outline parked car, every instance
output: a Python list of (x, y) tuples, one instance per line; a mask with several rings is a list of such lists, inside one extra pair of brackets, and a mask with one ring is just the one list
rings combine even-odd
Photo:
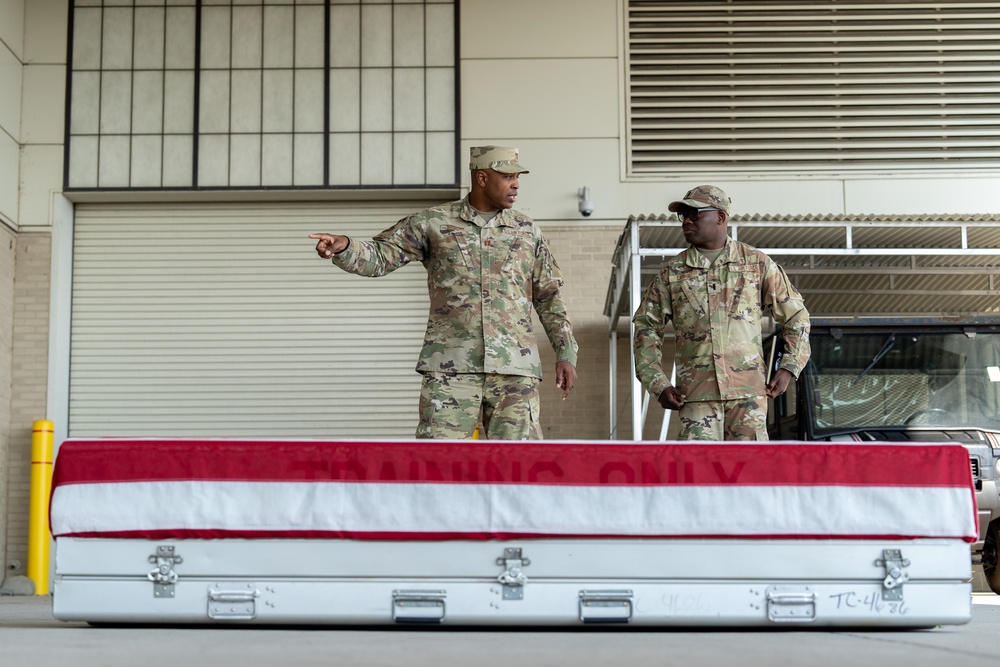
[[(812, 357), (795, 384), (769, 406), (768, 429), (772, 440), (924, 442), (955, 442), (968, 448), (976, 492), (980, 538), (973, 548), (973, 559), (981, 559), (986, 579), (994, 593), (1000, 593), (998, 550), (1000, 543), (1000, 498), (997, 481), (1000, 476), (1000, 318), (892, 317), (812, 318)], [(772, 372), (779, 366), (783, 349), (779, 331), (763, 341)]]

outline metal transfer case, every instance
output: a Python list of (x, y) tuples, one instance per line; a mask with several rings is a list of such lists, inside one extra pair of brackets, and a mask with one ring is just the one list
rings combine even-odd
[(419, 441), (403, 442), (121, 439), (67, 440), (58, 451), (53, 483), (51, 522), (55, 543), (54, 615), (57, 619), (98, 623), (574, 625), (593, 623), (651, 626), (927, 627), (966, 623), (971, 617), (969, 544), (978, 536), (967, 450), (957, 445), (918, 444), (690, 443)]

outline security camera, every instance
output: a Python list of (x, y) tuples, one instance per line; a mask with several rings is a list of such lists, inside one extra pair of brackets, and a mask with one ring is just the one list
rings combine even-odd
[(579, 189), (578, 188), (579, 206), (579, 211), (583, 216), (588, 217), (594, 212), (594, 206), (590, 196), (590, 187), (584, 187)]

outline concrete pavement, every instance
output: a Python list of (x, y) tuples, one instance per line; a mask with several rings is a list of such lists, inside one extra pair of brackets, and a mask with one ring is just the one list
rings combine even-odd
[(439, 667), (455, 665), (485, 667), (625, 665), (779, 667), (799, 665), (826, 667), (981, 665), (1000, 665), (1000, 596), (978, 593), (973, 595), (973, 620), (965, 626), (942, 626), (931, 630), (826, 630), (788, 629), (722, 630), (595, 628), (576, 629), (408, 627), (303, 627), (261, 628), (228, 626), (104, 628), (53, 620), (50, 597), (0, 596), (0, 664), (4, 667), (66, 666), (79, 667), (162, 667), (313, 665)]

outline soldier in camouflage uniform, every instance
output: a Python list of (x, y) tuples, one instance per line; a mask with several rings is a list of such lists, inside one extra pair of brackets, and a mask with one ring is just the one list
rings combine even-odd
[(317, 253), (345, 271), (368, 277), (380, 277), (413, 261), (422, 262), (427, 272), (430, 307), (424, 345), (415, 370), (423, 375), (417, 438), (470, 439), (481, 418), (487, 439), (506, 440), (541, 439), (538, 390), (542, 372), (530, 313), (533, 306), (557, 355), (556, 383), (565, 401), (576, 382), (577, 345), (560, 289), (564, 280), (539, 227), (530, 218), (512, 209), (518, 192), (518, 175), (529, 172), (519, 164), (516, 148), (485, 146), (471, 148), (471, 192), (466, 198), (415, 213), (367, 241), (331, 234), (313, 234)]
[[(688, 249), (666, 262), (648, 289), (634, 317), (635, 335), (634, 352), (637, 378), (665, 409), (679, 410), (680, 439), (713, 440), (767, 440), (766, 421), (767, 397), (780, 396), (809, 359), (809, 316), (801, 297), (782, 269), (761, 251), (728, 237), (727, 224), (732, 200), (719, 188), (705, 185), (690, 190), (682, 200), (672, 202), (668, 208), (679, 216)], [(768, 383), (761, 345), (761, 316), (769, 306), (775, 320), (782, 324), (786, 350), (779, 368)], [(674, 326), (677, 387), (671, 386), (661, 365), (661, 346), (668, 323)]]

